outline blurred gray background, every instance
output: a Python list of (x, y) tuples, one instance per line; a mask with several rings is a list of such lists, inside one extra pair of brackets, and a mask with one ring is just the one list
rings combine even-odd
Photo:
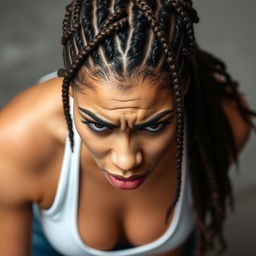
[[(61, 34), (61, 27), (64, 10), (67, 0), (46, 0), (42, 1), (34, 0), (11, 1), (5, 0), (0, 0), (0, 29), (1, 33), (0, 42), (0, 107), (7, 103), (16, 94), (34, 83), (40, 76), (56, 70), (62, 66), (62, 59), (60, 42)], [(255, 30), (256, 22), (256, 1), (250, 0), (193, 0), (202, 21), (196, 27), (197, 40), (200, 46), (220, 57), (227, 63), (228, 69), (234, 78), (240, 82), (242, 91), (246, 97), (251, 107), (256, 109), (256, 88), (255, 84), (256, 62), (255, 58), (256, 34)], [(256, 192), (256, 160), (256, 134), (251, 134), (250, 140), (241, 154), (240, 161), (240, 172), (231, 167), (231, 175), (234, 183), (236, 202), (236, 210), (230, 214), (226, 226), (226, 235), (230, 248), (222, 255), (227, 256), (256, 256), (256, 202), (255, 198)]]

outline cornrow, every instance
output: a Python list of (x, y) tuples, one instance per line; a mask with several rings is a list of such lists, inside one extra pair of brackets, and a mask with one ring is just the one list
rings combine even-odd
[[(232, 99), (236, 104), (244, 120), (253, 127), (250, 116), (256, 116), (256, 113), (244, 107), (239, 96), (237, 83), (233, 81), (226, 69), (225, 63), (214, 56), (200, 49), (196, 43), (193, 24), (199, 22), (199, 18), (191, 0), (108, 0), (73, 0), (66, 8), (66, 12), (63, 23), (63, 34), (62, 41), (64, 48), (63, 52), (65, 68), (60, 69), (58, 74), (63, 77), (62, 94), (64, 113), (67, 123), (72, 150), (74, 146), (72, 120), (70, 115), (69, 96), (69, 85), (76, 86), (74, 82), (82, 66), (89, 68), (101, 67), (101, 74), (106, 74), (110, 70), (121, 79), (121, 75), (130, 75), (133, 70), (140, 70), (144, 68), (150, 72), (141, 72), (143, 79), (150, 75), (154, 74), (154, 68), (158, 73), (166, 71), (170, 80), (170, 89), (173, 93), (176, 106), (176, 183), (175, 194), (166, 211), (165, 221), (167, 221), (180, 196), (182, 177), (181, 169), (182, 165), (185, 122), (185, 110), (193, 107), (193, 111), (186, 112), (186, 121), (189, 164), (188, 170), (190, 174), (193, 200), (196, 216), (196, 243), (194, 255), (201, 256), (218, 241), (223, 249), (226, 245), (223, 236), (223, 230), (227, 209), (227, 199), (233, 204), (232, 188), (228, 174), (229, 159), (230, 155), (237, 162), (237, 149), (231, 127), (221, 103), (221, 97)], [(215, 74), (220, 75), (224, 80), (216, 81)], [(185, 87), (189, 81), (189, 87)]]
[[(124, 69), (123, 67), (123, 63), (121, 62), (120, 53), (117, 49), (117, 43), (115, 39), (108, 36), (103, 40), (102, 44), (109, 63), (114, 63), (114, 65), (112, 67), (116, 73), (121, 74)], [(112, 22), (121, 18), (125, 16), (123, 15), (127, 16), (127, 14), (124, 9), (120, 9), (114, 9), (114, 12), (108, 22), (108, 20), (107, 20), (103, 22), (102, 26), (105, 27), (109, 26)], [(118, 33), (122, 33), (119, 31), (123, 31), (123, 28), (120, 29), (116, 31)]]
[[(139, 8), (136, 5), (132, 8), (134, 9), (133, 11), (134, 15), (133, 20), (135, 24), (139, 24), (135, 27), (134, 32), (131, 41), (130, 47), (128, 52), (129, 60), (128, 71), (130, 72), (132, 71), (138, 66), (142, 63), (144, 55), (146, 48), (145, 49), (146, 44), (145, 43), (148, 39), (148, 33), (146, 33), (148, 28), (148, 23), (145, 19), (143, 14)], [(141, 38), (145, 38), (142, 41)]]
[[(124, 52), (126, 48), (127, 44), (128, 32), (125, 30), (121, 31), (119, 31), (117, 32), (118, 36), (118, 38), (120, 41), (122, 51)], [(114, 10), (123, 9), (127, 9), (127, 8), (129, 1), (125, 0), (116, 0), (114, 6)]]
[[(147, 65), (155, 67), (157, 67), (157, 63), (158, 64), (162, 54), (162, 50), (161, 45), (157, 37), (155, 36), (153, 41), (151, 57), (148, 58)], [(157, 15), (156, 13), (155, 15)]]
[(168, 37), (168, 33), (172, 25), (170, 21), (171, 21), (172, 16), (170, 14), (172, 8), (171, 7), (167, 2), (167, 5), (165, 0), (161, 0), (162, 5), (159, 11), (158, 19), (160, 26), (161, 24), (162, 29), (167, 37)]
[[(168, 48), (172, 49), (174, 57), (176, 53), (177, 66), (182, 66), (180, 65), (183, 61), (181, 57), (180, 59), (180, 54), (179, 53), (174, 51), (174, 48), (172, 48), (172, 44), (171, 39), (173, 36), (174, 30), (172, 22), (173, 16), (170, 16), (172, 9), (170, 5), (165, 0), (161, 0), (162, 4), (161, 8), (159, 9), (158, 16), (156, 16), (161, 27), (166, 37), (166, 39), (168, 43)], [(158, 65), (158, 67), (162, 65), (162, 70), (165, 71), (170, 72), (168, 63), (164, 61), (166, 57), (165, 54), (161, 54), (162, 56)], [(181, 48), (182, 44), (180, 44), (180, 40), (177, 45), (177, 49)], [(156, 38), (158, 42), (160, 41)], [(162, 50), (162, 47), (159, 48)], [(180, 36), (182, 36), (181, 33)], [(162, 51), (159, 52), (162, 53)]]
[[(64, 108), (64, 113), (68, 126), (69, 131), (69, 135), (71, 143), (72, 151), (74, 146), (73, 135), (74, 135), (72, 125), (72, 120), (70, 115), (69, 96), (69, 88), (70, 82), (72, 78), (78, 70), (80, 66), (81, 63), (84, 59), (100, 42), (106, 35), (109, 35), (116, 30), (118, 30), (124, 26), (127, 22), (127, 18), (122, 18), (122, 19), (116, 22), (112, 23), (109, 27), (103, 26), (103, 29), (99, 31), (99, 32), (91, 42), (89, 42), (87, 46), (78, 54), (69, 68), (70, 69), (64, 70), (65, 69), (60, 69), (58, 73), (59, 76), (63, 76), (64, 74), (64, 78), (62, 88), (62, 96)], [(110, 20), (114, 17), (110, 16), (109, 18)], [(113, 15), (116, 16), (116, 13)]]
[(176, 131), (176, 150), (177, 148), (176, 155), (176, 186), (175, 195), (172, 204), (168, 207), (166, 215), (166, 222), (177, 202), (180, 194), (181, 182), (181, 172), (182, 164), (183, 148), (184, 126), (184, 111), (183, 92), (180, 84), (174, 56), (172, 52), (169, 49), (167, 41), (164, 33), (153, 14), (151, 9), (144, 0), (133, 0), (134, 4), (138, 6), (143, 12), (147, 18), (155, 34), (159, 40), (164, 50), (164, 54), (166, 55), (167, 59), (170, 69), (172, 77), (172, 82), (173, 90), (176, 101), (176, 114), (177, 118)]
[[(100, 1), (97, 1), (97, 24), (98, 28), (103, 24), (107, 17), (109, 13), (110, 3), (112, 2), (101, 0), (103, 1), (98, 0)], [(111, 62), (113, 60), (114, 50), (113, 39), (111, 38), (106, 38), (106, 40), (102, 43), (104, 47), (103, 47), (105, 51), (104, 52), (106, 56), (107, 60), (107, 61)], [(113, 16), (113, 20), (112, 20), (108, 22), (113, 22), (114, 18)], [(109, 25), (107, 24), (103, 25), (105, 26)]]

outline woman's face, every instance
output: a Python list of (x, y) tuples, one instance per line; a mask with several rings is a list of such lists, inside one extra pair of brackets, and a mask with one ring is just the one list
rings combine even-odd
[(145, 180), (154, 172), (166, 153), (175, 144), (175, 116), (174, 103), (171, 90), (165, 87), (160, 87), (165, 81), (152, 82), (150, 79), (137, 82), (131, 80), (132, 86), (125, 88), (120, 87), (115, 79), (104, 82), (101, 80), (93, 79), (93, 88), (87, 88), (83, 91), (72, 89), (72, 94), (74, 98), (74, 118), (77, 130), (84, 144), (90, 153), (97, 166), (111, 184), (118, 189), (135, 189), (142, 185)]

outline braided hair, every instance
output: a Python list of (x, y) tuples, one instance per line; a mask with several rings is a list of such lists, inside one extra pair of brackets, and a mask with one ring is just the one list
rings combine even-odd
[[(63, 78), (62, 93), (64, 112), (67, 123), (72, 149), (74, 145), (72, 121), (70, 114), (69, 97), (69, 85), (77, 87), (75, 80), (79, 78), (81, 69), (94, 70), (96, 75), (106, 77), (110, 73), (119, 77), (126, 77), (139, 70), (150, 71), (143, 73), (145, 77), (155, 72), (165, 72), (169, 75), (170, 81), (169, 86), (174, 95), (176, 107), (176, 192), (166, 212), (166, 222), (179, 199), (182, 179), (181, 171), (182, 167), (185, 109), (194, 107), (193, 111), (186, 111), (186, 121), (188, 129), (188, 153), (190, 161), (189, 169), (192, 185), (192, 190), (196, 215), (196, 238), (195, 255), (200, 256), (218, 240), (223, 248), (225, 248), (225, 241), (223, 237), (223, 228), (228, 200), (232, 203), (232, 188), (228, 174), (229, 156), (237, 161), (237, 152), (234, 138), (230, 125), (221, 105), (221, 97), (229, 97), (235, 101), (243, 118), (252, 125), (250, 118), (254, 113), (244, 108), (238, 95), (237, 85), (226, 71), (225, 64), (215, 57), (201, 50), (196, 43), (194, 32), (193, 23), (198, 23), (199, 19), (191, 0), (73, 0), (66, 8), (66, 12), (63, 24), (63, 32), (62, 43), (64, 47), (63, 52), (65, 68), (59, 70), (58, 75)], [(223, 81), (216, 81), (213, 74), (218, 74), (224, 77)], [(186, 95), (184, 95), (185, 84), (191, 79)]]

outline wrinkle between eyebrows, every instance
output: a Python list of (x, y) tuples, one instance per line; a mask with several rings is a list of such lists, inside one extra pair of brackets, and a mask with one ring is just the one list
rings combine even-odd
[[(137, 98), (133, 99), (132, 100), (130, 99), (112, 99), (112, 101), (125, 102), (132, 102), (130, 103), (138, 101), (142, 98)], [(124, 107), (127, 108), (135, 108), (133, 107)]]
[(117, 108), (114, 107), (112, 108), (106, 108), (104, 109), (111, 110), (115, 110), (128, 109), (126, 110), (133, 109), (141, 109), (146, 110), (150, 108), (143, 107), (145, 108), (141, 107), (115, 107)]

